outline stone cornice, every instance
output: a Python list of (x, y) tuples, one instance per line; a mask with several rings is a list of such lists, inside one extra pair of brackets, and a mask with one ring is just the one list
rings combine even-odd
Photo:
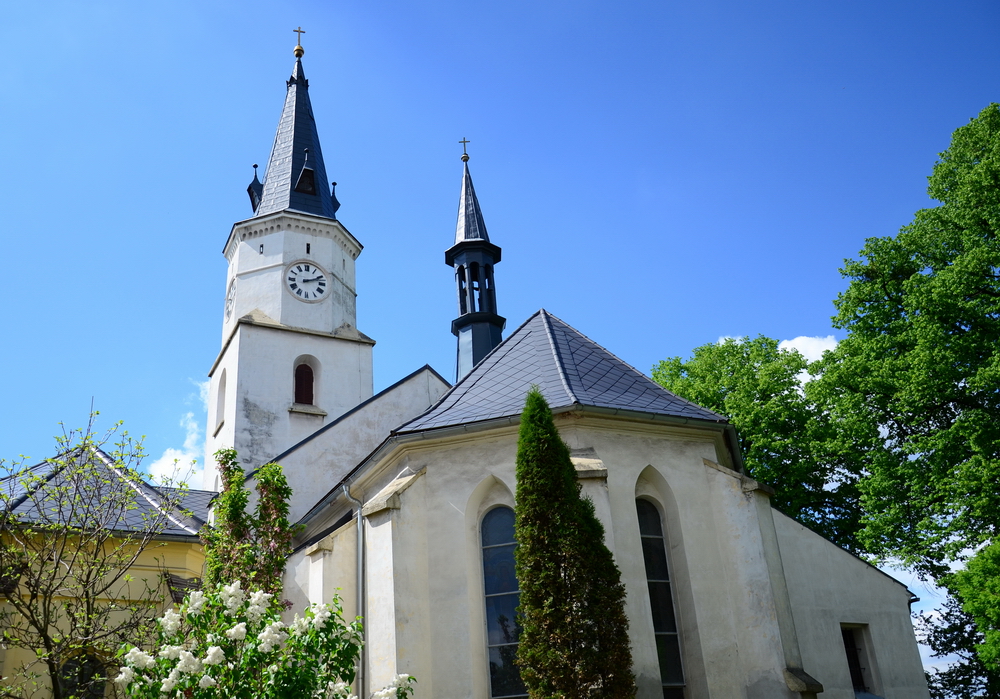
[(352, 259), (356, 259), (364, 247), (346, 228), (340, 221), (312, 215), (292, 210), (286, 210), (263, 216), (247, 219), (234, 224), (223, 250), (227, 260), (231, 261), (238, 242), (248, 240), (279, 231), (301, 232), (328, 237), (335, 241)]
[(332, 333), (283, 325), (272, 320), (262, 317), (256, 317), (252, 313), (241, 317), (235, 322), (208, 374), (209, 378), (213, 375), (240, 327), (244, 325), (285, 332), (289, 332), (369, 345), (374, 346), (377, 342), (354, 328), (338, 328)]

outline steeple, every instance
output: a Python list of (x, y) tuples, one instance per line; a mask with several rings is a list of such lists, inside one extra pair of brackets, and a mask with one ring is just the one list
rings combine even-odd
[(298, 44), (294, 51), (296, 59), (291, 76), (287, 82), (286, 97), (263, 183), (259, 183), (256, 176), (248, 189), (255, 217), (285, 210), (292, 210), (334, 219), (339, 205), (329, 188), (325, 167), (301, 58), (305, 51)]
[[(456, 231), (455, 243), (446, 253), (446, 264), (455, 267), (459, 316), (452, 323), (452, 331), (458, 338), (456, 379), (460, 380), (491, 351), (501, 342), (506, 320), (497, 314), (497, 308), (493, 268), (501, 259), (501, 248), (490, 242), (481, 210), (473, 185), (468, 165), (469, 155), (464, 152), (462, 156), (464, 168)], [(463, 138), (463, 150), (468, 141)]]

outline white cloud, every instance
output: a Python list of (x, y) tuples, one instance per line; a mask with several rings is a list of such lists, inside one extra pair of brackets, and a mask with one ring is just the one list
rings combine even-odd
[(812, 362), (821, 359), (824, 352), (828, 350), (832, 350), (836, 348), (838, 342), (832, 334), (825, 337), (820, 337), (800, 336), (790, 340), (783, 340), (779, 342), (779, 349), (788, 350), (794, 349), (804, 356), (808, 361)]
[(147, 467), (148, 472), (155, 482), (163, 483), (168, 482), (175, 483), (182, 481), (195, 488), (201, 488), (203, 473), (203, 467), (195, 463), (201, 459), (204, 448), (203, 435), (193, 412), (188, 412), (181, 418), (180, 425), (185, 431), (185, 437), (183, 445), (180, 449), (174, 448), (167, 448), (162, 455)]

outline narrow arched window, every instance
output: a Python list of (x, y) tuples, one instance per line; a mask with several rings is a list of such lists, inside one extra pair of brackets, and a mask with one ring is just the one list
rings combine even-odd
[(636, 504), (652, 617), (664, 699), (684, 699), (684, 675), (682, 666), (678, 627), (666, 552), (664, 531), (659, 511), (650, 501), (637, 499)]
[(59, 669), (58, 681), (63, 696), (71, 696), (77, 699), (102, 699), (105, 693), (106, 683), (105, 668), (99, 659), (89, 654), (80, 654), (66, 661)]
[(514, 661), (521, 629), (517, 622), (515, 612), (519, 602), (519, 589), (514, 566), (514, 511), (508, 507), (498, 507), (489, 511), (483, 519), (481, 532), (485, 595), (487, 647), (490, 675), (490, 695), (491, 699), (527, 697), (527, 693), (520, 676), (519, 670)]
[(296, 365), (294, 375), (294, 402), (299, 404), (314, 405), (314, 373), (312, 367), (305, 363)]
[(216, 406), (216, 428), (224, 422), (225, 414), (225, 397), (227, 386), (227, 374), (225, 369), (223, 369), (217, 389)]

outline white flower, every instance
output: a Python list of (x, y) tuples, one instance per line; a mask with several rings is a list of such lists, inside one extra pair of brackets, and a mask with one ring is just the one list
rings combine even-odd
[(226, 608), (226, 615), (231, 616), (239, 609), (245, 599), (245, 594), (241, 589), (241, 582), (238, 580), (230, 585), (224, 586), (220, 591), (220, 595)]
[(174, 689), (180, 677), (180, 672), (177, 668), (173, 668), (166, 679), (161, 683), (161, 693), (168, 693)]
[(125, 660), (129, 665), (143, 669), (147, 669), (155, 665), (155, 659), (150, 655), (135, 647), (133, 647), (125, 656)]
[(201, 661), (196, 658), (191, 652), (185, 650), (181, 650), (179, 656), (179, 661), (176, 669), (183, 673), (192, 674), (200, 673), (203, 670)]
[(284, 626), (283, 622), (278, 621), (268, 625), (257, 637), (257, 640), (261, 642), (257, 650), (262, 653), (268, 653), (285, 641), (288, 637), (287, 633), (281, 630)]
[(202, 663), (208, 666), (221, 664), (225, 659), (225, 654), (221, 647), (217, 646), (210, 646)]
[(216, 680), (207, 675), (203, 675), (199, 681), (198, 686), (203, 689), (211, 687), (218, 685), (217, 684)]
[(126, 666), (121, 668), (121, 673), (115, 678), (114, 682), (124, 686), (131, 684), (135, 677), (135, 671), (130, 667)]
[(160, 624), (164, 633), (171, 636), (179, 630), (181, 622), (181, 618), (179, 613), (173, 609), (168, 609), (158, 621)]
[(301, 617), (296, 613), (291, 626), (293, 635), (297, 636), (301, 635), (307, 631), (309, 627), (309, 618)]
[(327, 621), (332, 616), (332, 608), (327, 604), (315, 604), (310, 608), (314, 615), (312, 621), (316, 629), (323, 629)]
[(225, 636), (229, 639), (238, 641), (243, 640), (246, 636), (247, 631), (245, 622), (241, 622), (225, 632)]
[(252, 592), (249, 598), (249, 604), (251, 608), (257, 608), (261, 610), (261, 614), (265, 610), (269, 601), (273, 598), (272, 594), (259, 590)]
[(216, 642), (216, 638), (214, 634), (210, 633), (206, 635), (206, 642), (209, 644), (213, 644)]
[(195, 590), (190, 593), (187, 598), (186, 613), (189, 615), (196, 615), (200, 613), (206, 601), (206, 597), (204, 592)]
[(158, 653), (159, 657), (167, 659), (177, 659), (182, 648), (181, 646), (171, 645), (165, 645)]

